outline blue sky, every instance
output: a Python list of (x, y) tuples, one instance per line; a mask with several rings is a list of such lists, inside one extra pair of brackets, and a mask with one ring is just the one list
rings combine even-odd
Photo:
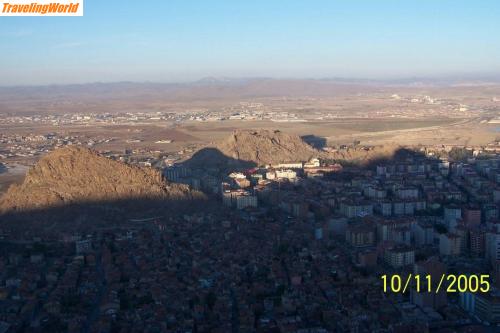
[(278, 77), (313, 78), (336, 77), (367, 78), (391, 78), (457, 75), (500, 74), (500, 1), (424, 0), (369, 0), (363, 1), (349, 0), (256, 0), (248, 1), (187, 0), (137, 1), (85, 0), (84, 17), (0, 17), (0, 85), (11, 85), (122, 81), (152, 81), (159, 82), (192, 81), (206, 76), (227, 77)]

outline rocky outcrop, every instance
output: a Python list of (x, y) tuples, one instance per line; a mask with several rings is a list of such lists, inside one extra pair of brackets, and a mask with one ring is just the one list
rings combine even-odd
[(236, 130), (227, 138), (211, 147), (205, 148), (196, 153), (193, 157), (187, 164), (192, 166), (203, 167), (209, 167), (211, 166), (220, 167), (224, 165), (229, 167), (240, 165), (244, 167), (253, 166), (261, 166), (269, 164), (275, 164), (287, 162), (306, 161), (314, 157), (320, 157), (322, 153), (306, 143), (299, 136), (285, 133), (277, 130)]
[(162, 202), (193, 200), (204, 198), (202, 193), (191, 190), (187, 185), (169, 183), (163, 179), (160, 171), (153, 169), (132, 166), (101, 156), (97, 152), (81, 147), (66, 147), (53, 151), (44, 157), (28, 171), (24, 181), (21, 185), (12, 185), (9, 189), (0, 199), (0, 212), (20, 211), (72, 204), (77, 204), (89, 202), (116, 202), (137, 199), (152, 200)]

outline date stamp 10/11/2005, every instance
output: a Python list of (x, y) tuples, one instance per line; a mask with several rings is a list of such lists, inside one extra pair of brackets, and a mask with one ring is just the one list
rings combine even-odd
[(431, 293), (447, 292), (448, 293), (462, 293), (469, 292), (474, 293), (478, 292), (485, 293), (489, 292), (490, 288), (490, 276), (486, 274), (472, 275), (465, 275), (443, 274), (437, 277), (430, 275), (409, 274), (406, 276), (396, 274), (392, 275), (382, 275), (381, 278), (383, 285), (383, 291), (386, 293), (390, 292), (395, 293), (405, 293), (408, 291), (413, 290), (418, 293), (426, 292)]

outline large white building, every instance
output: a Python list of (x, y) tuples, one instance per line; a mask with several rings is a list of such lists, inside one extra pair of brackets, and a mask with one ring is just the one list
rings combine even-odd
[(304, 163), (303, 167), (306, 168), (311, 168), (320, 167), (321, 164), (319, 159), (317, 158), (313, 158), (308, 162)]
[(302, 163), (304, 162), (291, 162), (287, 163), (282, 163), (275, 165), (273, 165), (274, 168), (279, 169), (302, 169), (304, 164)]
[(296, 179), (297, 177), (297, 173), (294, 171), (290, 169), (286, 169), (282, 170), (276, 170), (276, 176), (278, 179), (282, 179), (285, 178), (291, 180)]

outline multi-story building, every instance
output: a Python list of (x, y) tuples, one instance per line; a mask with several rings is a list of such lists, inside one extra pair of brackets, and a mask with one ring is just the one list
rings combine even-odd
[(410, 265), (413, 265), (415, 261), (415, 252), (413, 248), (409, 246), (400, 244), (390, 248), (384, 251), (384, 261), (389, 265), (394, 268), (399, 268)]
[(432, 245), (434, 241), (434, 229), (433, 224), (427, 221), (419, 221), (413, 226), (415, 245), (417, 246)]
[(274, 168), (279, 169), (302, 169), (304, 164), (302, 163), (304, 162), (291, 162), (287, 163), (282, 163), (275, 165), (273, 165)]
[(297, 174), (296, 171), (289, 169), (284, 169), (280, 170), (275, 170), (276, 178), (281, 179), (287, 179), (292, 180), (297, 178)]
[(415, 221), (411, 219), (385, 219), (377, 222), (377, 237), (378, 241), (392, 241), (398, 243), (403, 243), (410, 244), (410, 240), (411, 234), (410, 230), (415, 223)]
[(491, 324), (495, 324), (500, 323), (500, 293), (498, 290), (494, 290), (487, 293), (474, 293), (474, 313), (482, 320), (487, 322)]
[(463, 220), (466, 225), (479, 225), (481, 222), (481, 210), (477, 207), (467, 207), (463, 209)]
[(368, 223), (355, 223), (357, 224), (352, 224), (347, 227), (346, 234), (346, 241), (353, 246), (358, 247), (372, 246), (375, 245), (375, 231), (374, 226)]
[(486, 235), (485, 240), (486, 242), (485, 246), (486, 254), (486, 259), (493, 263), (499, 260), (500, 260), (500, 233), (495, 231), (496, 232), (488, 232)]
[(92, 240), (90, 239), (85, 239), (81, 240), (77, 240), (75, 243), (76, 253), (79, 255), (85, 254), (89, 253), (92, 249)]
[(236, 208), (239, 209), (243, 209), (247, 207), (257, 207), (258, 205), (258, 201), (256, 196), (255, 195), (251, 195), (247, 193), (245, 193), (236, 196)]
[(469, 242), (470, 250), (471, 254), (478, 256), (482, 256), (485, 254), (486, 246), (486, 233), (484, 229), (477, 227), (469, 229)]
[(456, 234), (450, 233), (446, 233), (448, 234), (441, 234), (439, 240), (439, 246), (440, 254), (444, 256), (456, 256), (460, 255), (462, 245), (461, 240), (462, 242), (461, 237)]
[(453, 230), (456, 226), (458, 222), (462, 217), (462, 211), (460, 207), (452, 205), (444, 207), (444, 216), (443, 216), (445, 224), (448, 226), (449, 230)]
[(406, 188), (402, 188), (396, 189), (395, 194), (397, 198), (402, 199), (417, 199), (419, 194), (418, 189), (413, 187), (404, 187)]
[(373, 215), (373, 206), (371, 203), (367, 202), (358, 202), (344, 201), (340, 203), (340, 212), (345, 216), (349, 218), (369, 216), (369, 215)]

